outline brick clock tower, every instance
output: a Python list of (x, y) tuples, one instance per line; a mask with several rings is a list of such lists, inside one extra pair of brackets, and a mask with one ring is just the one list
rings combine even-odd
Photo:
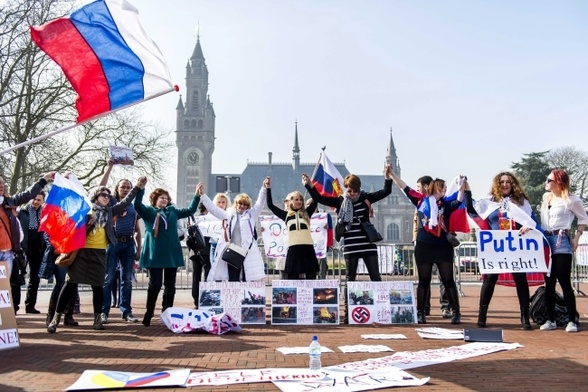
[(212, 168), (212, 155), (214, 150), (215, 136), (215, 115), (213, 107), (208, 95), (208, 71), (198, 36), (194, 51), (186, 67), (186, 101), (184, 105), (181, 95), (176, 110), (177, 114), (176, 131), (176, 144), (178, 149), (177, 176), (177, 200), (175, 204), (181, 208), (186, 207), (194, 194), (196, 185), (200, 182), (204, 182), (206, 191), (210, 191), (212, 184), (208, 184)]

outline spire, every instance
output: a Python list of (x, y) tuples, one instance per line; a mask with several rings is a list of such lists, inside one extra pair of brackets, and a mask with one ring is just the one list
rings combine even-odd
[(389, 144), (387, 150), (386, 161), (387, 163), (391, 163), (394, 171), (400, 176), (401, 172), (400, 171), (400, 167), (394, 143), (392, 132), (393, 132), (392, 127), (390, 129), (390, 135)]
[(198, 33), (197, 42), (191, 58), (192, 60), (197, 59), (204, 60), (203, 52), (200, 43), (199, 39), (199, 35)]
[(184, 109), (184, 105), (183, 103), (181, 93), (180, 96), (176, 109), (177, 110), (183, 111)]
[(295, 122), (295, 138), (293, 150), (293, 166), (295, 171), (299, 170), (300, 164), (300, 150), (298, 141), (298, 137), (297, 120)]

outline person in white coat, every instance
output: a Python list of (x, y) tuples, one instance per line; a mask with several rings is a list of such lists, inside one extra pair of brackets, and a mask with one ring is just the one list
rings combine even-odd
[(223, 252), (228, 243), (222, 234), (217, 245), (217, 250), (207, 281), (255, 281), (265, 277), (264, 263), (255, 238), (255, 224), (266, 202), (269, 179), (265, 178), (256, 202), (252, 207), (252, 199), (246, 194), (238, 194), (234, 200), (232, 211), (226, 211), (215, 204), (204, 192), (204, 187), (203, 183), (198, 184), (196, 192), (201, 198), (201, 202), (212, 215), (222, 220), (226, 220), (226, 236), (230, 242), (248, 250), (242, 269), (235, 268), (222, 259)]

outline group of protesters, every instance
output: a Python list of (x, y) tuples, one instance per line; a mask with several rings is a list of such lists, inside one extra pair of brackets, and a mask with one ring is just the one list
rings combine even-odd
[[(148, 205), (143, 203), (147, 178), (141, 176), (134, 185), (127, 178), (117, 181), (113, 195), (106, 186), (114, 163), (110, 161), (99, 186), (91, 194), (91, 211), (87, 216), (85, 246), (77, 251), (73, 262), (67, 267), (55, 266), (57, 254), (48, 235), (39, 230), (46, 186), (55, 176), (54, 172), (48, 173), (24, 192), (10, 196), (6, 192), (4, 179), (0, 178), (0, 261), (6, 261), (11, 278), (19, 275), (24, 266), (16, 265), (18, 260), (28, 259), (29, 275), (25, 305), (26, 313), (41, 313), (36, 309), (39, 277), (55, 276), (56, 282), (48, 307), (46, 320), (48, 333), (55, 333), (63, 316), (65, 325), (78, 326), (72, 315), (79, 283), (92, 287), (93, 329), (104, 330), (110, 315), (113, 288), (118, 275), (121, 319), (131, 323), (138, 322), (132, 311), (131, 298), (135, 262), (148, 271), (149, 278), (143, 325), (149, 326), (154, 315), (158, 296), (163, 286), (162, 312), (174, 305), (176, 276), (184, 261), (178, 230), (182, 220), (197, 214), (209, 214), (223, 221), (223, 234), (218, 238), (206, 237), (206, 246), (193, 261), (201, 267), (194, 270), (193, 293), (195, 307), (198, 307), (198, 286), (203, 277), (209, 281), (256, 281), (265, 278), (265, 268), (257, 243), (256, 223), (265, 205), (286, 224), (289, 233), (285, 269), (286, 279), (316, 279), (320, 269), (310, 233), (310, 218), (319, 204), (335, 208), (344, 247), (347, 281), (355, 281), (360, 258), (365, 262), (371, 281), (381, 281), (376, 244), (371, 241), (362, 225), (370, 219), (372, 204), (390, 195), (393, 181), (416, 207), (415, 228), (415, 260), (418, 276), (416, 295), (417, 323), (426, 324), (433, 268), (435, 264), (446, 296), (445, 310), (452, 324), (461, 324), (459, 296), (453, 274), (455, 235), (449, 224), (451, 214), (465, 203), (469, 215), (487, 223), (486, 228), (494, 230), (518, 230), (522, 236), (530, 230), (539, 230), (545, 237), (551, 250), (551, 272), (545, 275), (547, 319), (540, 330), (555, 330), (555, 283), (560, 281), (568, 313), (567, 332), (577, 332), (578, 324), (574, 293), (571, 284), (572, 255), (588, 222), (581, 199), (571, 194), (568, 174), (562, 170), (553, 170), (546, 179), (546, 191), (541, 207), (541, 226), (537, 224), (530, 203), (517, 178), (511, 172), (501, 172), (494, 177), (488, 199), (473, 200), (467, 177), (460, 175), (456, 194), (448, 198), (446, 181), (428, 176), (420, 177), (416, 191), (398, 177), (389, 163), (384, 168), (384, 188), (374, 192), (362, 191), (360, 178), (352, 173), (344, 178), (345, 194), (339, 197), (325, 196), (318, 192), (307, 173), (302, 176), (302, 183), (311, 197), (307, 203), (298, 190), (288, 194), (283, 210), (273, 204), (270, 177), (265, 178), (255, 203), (248, 194), (237, 194), (231, 208), (227, 195), (219, 194), (212, 199), (204, 193), (204, 184), (198, 184), (188, 207), (180, 208), (175, 206), (167, 189), (157, 188), (150, 193)], [(526, 273), (512, 273), (520, 306), (522, 329), (532, 329), (529, 318), (529, 290)], [(481, 291), (477, 326), (486, 328), (488, 309), (499, 274), (484, 274)], [(223, 251), (231, 244), (246, 250), (241, 266), (225, 262)], [(17, 278), (11, 279), (15, 314), (20, 309), (20, 285)], [(574, 236), (570, 231), (574, 218), (578, 228)], [(145, 234), (142, 238), (139, 220), (144, 222)]]

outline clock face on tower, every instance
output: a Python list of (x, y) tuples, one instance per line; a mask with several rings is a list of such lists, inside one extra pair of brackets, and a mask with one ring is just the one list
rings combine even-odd
[(199, 156), (197, 152), (193, 151), (192, 153), (191, 151), (187, 157), (188, 164), (189, 163), (193, 165), (197, 164), (199, 161)]

